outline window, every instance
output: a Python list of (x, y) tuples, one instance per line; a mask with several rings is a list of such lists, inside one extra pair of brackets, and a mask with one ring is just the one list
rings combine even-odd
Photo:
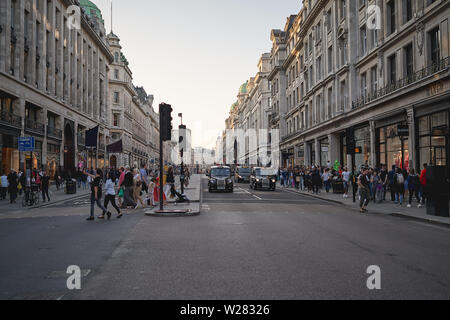
[(370, 29), (371, 39), (371, 49), (373, 49), (377, 47), (378, 39), (378, 33), (376, 28), (371, 30)]
[(115, 127), (119, 127), (119, 114), (115, 114), (117, 113), (113, 114), (113, 124)]
[(316, 79), (317, 81), (321, 79), (322, 77), (322, 64), (321, 57), (318, 57), (316, 64), (317, 64), (316, 66), (316, 70), (317, 74)]
[(330, 8), (327, 12), (326, 18), (326, 22), (327, 32), (331, 32), (332, 30), (332, 12)]
[(120, 70), (116, 69), (114, 71), (114, 77), (115, 79), (119, 79), (119, 71)]
[(347, 102), (347, 95), (346, 82), (345, 80), (341, 82), (340, 91), (340, 100), (341, 98), (340, 109), (341, 111), (345, 110)]
[(395, 54), (394, 54), (389, 57), (388, 58), (388, 68), (389, 82), (390, 84), (394, 83), (397, 79), (396, 72), (396, 58)]
[(328, 49), (328, 73), (331, 73), (333, 70), (333, 49), (331, 45)]
[(316, 27), (316, 36), (317, 42), (321, 40), (322, 38), (321, 22), (319, 22)]
[(328, 103), (327, 116), (329, 120), (332, 116), (333, 95), (333, 91), (331, 87), (329, 88), (328, 89)]
[(403, 12), (402, 16), (403, 20), (403, 25), (412, 19), (412, 0), (403, 0)]
[(414, 68), (413, 65), (414, 65), (413, 60), (413, 51), (412, 44), (410, 44), (403, 48), (404, 54), (404, 76), (408, 77), (408, 78), (412, 76)]
[(361, 91), (360, 93), (363, 98), (365, 98), (367, 93), (367, 84), (366, 73), (362, 73), (364, 74), (361, 74), (360, 79), (361, 83), (360, 81), (361, 88), (360, 86)]
[(366, 28), (365, 26), (360, 29), (360, 50), (361, 56), (365, 56), (366, 55), (367, 43), (367, 37)]
[(436, 65), (439, 63), (440, 57), (440, 32), (439, 28), (436, 28), (428, 32), (429, 54), (430, 58), (429, 61), (431, 65)]
[(343, 20), (345, 18), (346, 14), (346, 0), (341, 0), (340, 3), (340, 20)]
[(119, 63), (119, 54), (120, 53), (116, 52), (114, 54), (114, 59), (115, 63)]
[(114, 92), (114, 103), (118, 104), (119, 102), (119, 92)]
[(371, 70), (371, 91), (372, 95), (376, 95), (375, 94), (378, 89), (378, 80), (377, 71), (377, 67), (373, 67)]
[(392, 0), (387, 3), (387, 18), (388, 28), (387, 26), (388, 36), (396, 31), (396, 26), (395, 21), (396, 17), (395, 6), (395, 0)]

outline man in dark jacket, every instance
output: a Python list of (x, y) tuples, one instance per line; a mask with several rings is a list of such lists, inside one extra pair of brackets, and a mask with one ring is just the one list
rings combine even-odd
[(9, 189), (10, 199), (10, 203), (16, 203), (17, 196), (18, 190), (18, 177), (15, 171), (13, 170), (11, 170), (11, 172), (8, 176)]
[(50, 202), (49, 191), (49, 186), (50, 178), (46, 171), (45, 171), (41, 180), (41, 187), (43, 202), (45, 202), (47, 196), (48, 202)]
[(124, 203), (122, 208), (125, 209), (129, 206), (132, 206), (134, 209), (136, 206), (136, 204), (133, 198), (133, 194), (134, 180), (133, 174), (130, 170), (129, 166), (126, 167), (126, 172), (124, 180), (121, 186), (125, 186), (124, 193)]

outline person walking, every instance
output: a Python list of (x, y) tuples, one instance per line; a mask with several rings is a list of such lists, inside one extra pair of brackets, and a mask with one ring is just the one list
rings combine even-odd
[(3, 172), (1, 177), (0, 178), (1, 185), (0, 194), (0, 200), (5, 200), (6, 198), (7, 193), (9, 184), (8, 183), (8, 178), (5, 172)]
[(394, 164), (392, 167), (392, 170), (388, 172), (388, 188), (390, 191), (391, 197), (391, 201), (394, 202), (395, 202), (395, 183), (394, 179), (396, 174), (396, 167)]
[(415, 196), (417, 200), (419, 208), (421, 204), (421, 200), (419, 196), (420, 184), (420, 180), (414, 169), (410, 169), (410, 171), (409, 175), (407, 179), (407, 183), (409, 192), (409, 202), (407, 206), (407, 208), (411, 208), (412, 204), (412, 200), (413, 196)]
[(312, 177), (312, 181), (313, 193), (318, 194), (321, 186), (321, 176), (319, 168), (313, 167)]
[(8, 188), (10, 189), (8, 189), (10, 196), (10, 204), (15, 203), (16, 203), (17, 196), (18, 190), (18, 177), (15, 171), (12, 169), (10, 173), (7, 178), (9, 187)]
[(146, 206), (141, 196), (141, 194), (143, 186), (143, 182), (142, 182), (140, 173), (138, 169), (135, 169), (134, 172), (134, 179), (133, 194), (133, 198), (136, 204), (135, 209), (137, 209), (139, 205), (139, 203), (141, 204), (142, 208), (146, 208)]
[(402, 206), (403, 204), (405, 188), (405, 179), (402, 170), (399, 168), (397, 168), (396, 173), (394, 177), (394, 184), (395, 200), (395, 204)]
[(100, 219), (104, 219), (106, 214), (109, 220), (112, 214), (101, 204), (103, 182), (102, 177), (102, 171), (99, 169), (96, 170), (96, 176), (86, 172), (82, 173), (93, 178), (91, 185), (91, 195), (90, 200), (91, 204), (90, 215), (86, 220), (91, 221), (95, 220), (94, 210), (96, 204), (102, 211), (102, 215), (97, 218)]
[(359, 175), (358, 180), (358, 185), (360, 189), (360, 212), (362, 213), (366, 213), (368, 212), (367, 207), (370, 202), (370, 194), (368, 173), (369, 171), (367, 167), (364, 167), (361, 174)]
[(119, 207), (116, 204), (115, 199), (116, 195), (115, 188), (115, 182), (116, 178), (112, 177), (111, 173), (107, 173), (106, 178), (105, 189), (105, 193), (104, 208), (108, 210), (108, 204), (111, 203), (112, 205), (116, 210), (118, 214), (117, 218), (119, 219), (123, 216), (121, 212)]
[(348, 167), (345, 167), (342, 173), (343, 185), (344, 189), (344, 193), (343, 198), (348, 198), (349, 185), (350, 181), (350, 173), (347, 168)]
[(372, 186), (374, 190), (374, 198), (373, 196), (374, 203), (381, 203), (381, 202), (383, 199), (383, 184), (379, 173), (378, 170), (375, 170), (375, 171), (371, 179), (372, 179)]
[(126, 209), (128, 207), (136, 208), (137, 205), (133, 199), (134, 187), (134, 177), (132, 172), (131, 171), (129, 166), (125, 167), (126, 172), (124, 178), (124, 179), (121, 185), (125, 188), (124, 191), (124, 203), (122, 207), (122, 209)]
[(322, 178), (323, 183), (325, 187), (326, 193), (329, 193), (330, 189), (330, 173), (328, 168), (326, 168), (323, 173), (321, 178)]
[(418, 207), (420, 208), (423, 206), (425, 206), (428, 198), (427, 181), (426, 179), (427, 169), (428, 164), (424, 164), (423, 166), (424, 168), (421, 173), (420, 176), (421, 197), (421, 202)]
[(41, 188), (43, 201), (45, 204), (46, 200), (46, 196), (47, 198), (49, 203), (51, 201), (49, 195), (49, 190), (50, 178), (46, 171), (45, 173), (44, 171), (42, 178), (41, 179)]

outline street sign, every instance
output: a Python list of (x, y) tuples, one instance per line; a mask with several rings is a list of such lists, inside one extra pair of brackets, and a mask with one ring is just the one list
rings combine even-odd
[(30, 152), (34, 151), (35, 147), (35, 138), (33, 137), (19, 137), (19, 151), (22, 152)]

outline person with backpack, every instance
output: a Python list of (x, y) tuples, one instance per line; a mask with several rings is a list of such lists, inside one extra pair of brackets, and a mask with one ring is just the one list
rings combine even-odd
[(396, 204), (402, 207), (403, 203), (405, 188), (405, 178), (401, 169), (397, 167), (396, 173), (394, 177), (394, 182), (395, 200), (395, 204)]
[(102, 210), (103, 214), (97, 218), (100, 219), (104, 219), (106, 214), (109, 220), (112, 214), (105, 208), (101, 202), (102, 195), (103, 179), (102, 180), (103, 172), (99, 169), (96, 170), (96, 175), (89, 174), (88, 172), (84, 171), (83, 174), (91, 177), (93, 180), (91, 184), (91, 192), (90, 203), (91, 201), (90, 216), (85, 220), (90, 221), (95, 221), (94, 210), (95, 204)]
[(418, 175), (416, 174), (414, 169), (410, 169), (410, 173), (407, 179), (407, 183), (409, 191), (409, 203), (407, 207), (411, 209), (413, 195), (414, 197), (414, 194), (416, 198), (418, 203), (418, 208), (422, 207), (421, 206), (421, 200), (419, 196), (420, 184), (420, 180)]
[(369, 169), (365, 166), (361, 171), (361, 173), (358, 178), (358, 183), (360, 194), (360, 212), (362, 213), (366, 213), (368, 212), (367, 207), (370, 202), (370, 190), (369, 185), (370, 181), (368, 176), (369, 174)]

